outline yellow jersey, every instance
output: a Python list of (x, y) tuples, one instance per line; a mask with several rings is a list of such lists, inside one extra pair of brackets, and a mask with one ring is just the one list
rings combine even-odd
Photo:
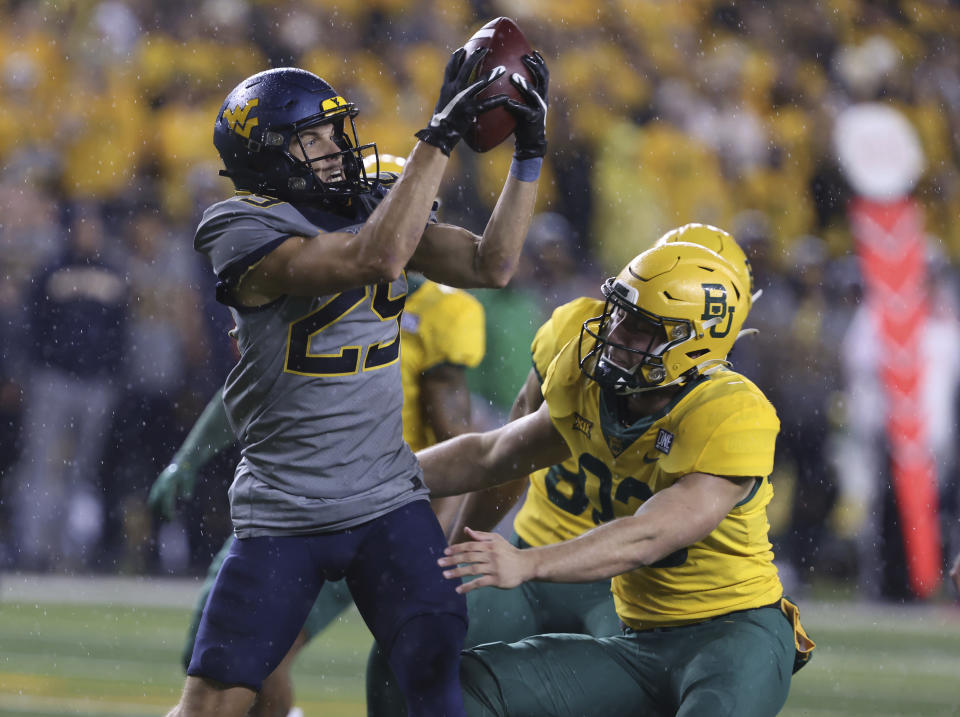
[(612, 578), (612, 589), (618, 616), (634, 630), (685, 624), (740, 610), (769, 605), (780, 599), (782, 590), (773, 561), (766, 508), (772, 497), (770, 481), (779, 422), (774, 408), (754, 384), (734, 371), (722, 369), (684, 385), (666, 408), (625, 427), (618, 418), (616, 396), (583, 375), (578, 364), (578, 339), (567, 343), (549, 368), (542, 389), (554, 425), (569, 445), (595, 524), (631, 515), (649, 498), (689, 473), (699, 472), (723, 476), (755, 477), (754, 488), (707, 537), (653, 564)]
[(404, 438), (414, 452), (436, 443), (436, 437), (424, 419), (420, 393), (420, 382), (422, 374), (442, 364), (452, 364), (472, 368), (479, 364), (485, 352), (484, 311), (479, 301), (465, 291), (444, 286), (425, 279), (419, 275), (409, 274), (408, 279), (409, 288), (401, 323), (401, 370), (403, 390), (403, 402), (402, 417)]
[[(525, 499), (514, 520), (514, 529), (518, 536), (531, 546), (541, 546), (574, 538), (594, 527), (593, 512), (585, 493), (585, 485), (576, 460), (572, 457), (559, 464), (532, 474)], [(531, 346), (533, 365), (541, 384), (552, 361), (568, 342), (578, 338), (583, 322), (602, 313), (604, 301), (588, 298), (579, 298), (557, 308), (548, 320), (538, 329)]]

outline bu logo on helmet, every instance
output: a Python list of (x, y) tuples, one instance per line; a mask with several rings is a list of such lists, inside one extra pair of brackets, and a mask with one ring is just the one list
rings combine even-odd
[[(712, 319), (710, 327), (710, 336), (716, 338), (723, 338), (729, 333), (735, 309), (728, 306), (726, 287), (722, 284), (705, 283), (701, 285), (704, 291), (704, 310), (701, 319), (705, 321)], [(726, 327), (720, 328), (725, 316), (727, 318)]]
[(253, 98), (247, 102), (245, 106), (241, 107), (239, 105), (232, 109), (224, 109), (223, 116), (229, 127), (237, 134), (249, 140), (251, 130), (259, 124), (258, 118), (254, 117), (248, 118), (250, 111), (259, 104), (259, 98)]

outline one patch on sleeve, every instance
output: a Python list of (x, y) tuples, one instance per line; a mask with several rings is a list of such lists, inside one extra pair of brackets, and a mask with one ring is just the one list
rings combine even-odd
[(665, 454), (669, 454), (674, 440), (674, 435), (671, 433), (663, 429), (659, 429), (655, 444), (655, 449)]

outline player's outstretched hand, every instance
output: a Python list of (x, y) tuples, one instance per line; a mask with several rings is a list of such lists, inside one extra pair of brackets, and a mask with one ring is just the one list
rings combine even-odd
[(472, 125), (476, 117), (491, 109), (505, 104), (508, 98), (502, 94), (480, 99), (477, 95), (506, 71), (500, 65), (486, 75), (471, 81), (476, 68), (488, 50), (484, 48), (477, 50), (467, 57), (465, 49), (461, 48), (451, 56), (444, 74), (444, 78), (435, 112), (427, 127), (415, 134), (420, 140), (437, 147), (448, 156), (461, 137)]
[(960, 593), (960, 554), (958, 554), (955, 559), (949, 574), (952, 577), (958, 593)]
[(524, 104), (512, 99), (505, 103), (505, 108), (516, 118), (515, 141), (515, 157), (520, 160), (542, 157), (546, 154), (546, 119), (548, 104), (547, 97), (548, 93), (549, 73), (544, 60), (540, 53), (535, 51), (532, 55), (524, 55), (521, 59), (534, 78), (533, 87), (520, 73), (514, 73), (509, 79), (525, 99)]
[(444, 568), (443, 574), (446, 579), (455, 579), (474, 575), (481, 576), (476, 579), (462, 584), (456, 588), (457, 592), (464, 594), (481, 587), (490, 586), (506, 589), (513, 588), (530, 579), (525, 552), (513, 546), (499, 534), (476, 531), (466, 527), (465, 531), (472, 541), (451, 545), (444, 550), (445, 556), (438, 560), (438, 564)]
[(187, 499), (192, 498), (198, 472), (184, 464), (171, 462), (161, 473), (152, 486), (148, 498), (148, 504), (152, 510), (158, 511), (165, 520), (172, 520), (176, 512), (176, 503), (178, 496)]

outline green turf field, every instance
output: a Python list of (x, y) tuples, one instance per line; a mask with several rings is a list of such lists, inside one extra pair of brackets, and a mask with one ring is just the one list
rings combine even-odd
[[(52, 601), (22, 600), (0, 602), (0, 713), (3, 717), (161, 715), (175, 702), (182, 682), (178, 659), (188, 608), (102, 604), (62, 604), (54, 593), (43, 598)], [(802, 602), (804, 622), (818, 646), (814, 660), (796, 676), (784, 715), (791, 717), (960, 716), (960, 607), (896, 607)], [(303, 652), (295, 670), (298, 703), (308, 717), (357, 717), (364, 715), (363, 676), (370, 637), (356, 613), (351, 611)]]

